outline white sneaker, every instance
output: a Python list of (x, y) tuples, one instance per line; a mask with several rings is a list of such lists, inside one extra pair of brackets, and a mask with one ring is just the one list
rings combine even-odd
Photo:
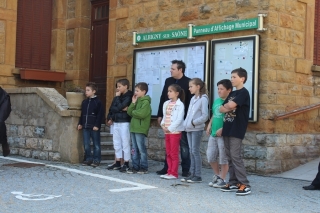
[(167, 174), (163, 175), (160, 175), (160, 178), (164, 178), (169, 175)]
[(172, 179), (176, 179), (178, 178), (172, 175), (168, 175), (163, 178), (169, 180)]
[(213, 178), (211, 183), (210, 181), (208, 185), (211, 187), (213, 187), (214, 183), (215, 185), (219, 179), (222, 179), (217, 175), (213, 175)]

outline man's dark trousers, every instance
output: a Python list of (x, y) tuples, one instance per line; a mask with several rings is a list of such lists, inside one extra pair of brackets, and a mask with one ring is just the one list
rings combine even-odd
[[(185, 131), (183, 131), (181, 135), (180, 144), (180, 148), (181, 162), (182, 172), (189, 172), (191, 160), (190, 159), (189, 147), (187, 139), (187, 135)], [(167, 171), (168, 169), (168, 165), (166, 159), (165, 159), (164, 163), (164, 167), (163, 169)]]
[(318, 167), (318, 172), (315, 178), (311, 184), (317, 188), (320, 188), (320, 161)]

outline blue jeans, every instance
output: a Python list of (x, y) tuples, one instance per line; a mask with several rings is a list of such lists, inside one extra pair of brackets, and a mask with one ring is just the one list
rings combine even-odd
[[(83, 141), (85, 153), (86, 161), (92, 161), (100, 163), (101, 159), (101, 154), (100, 135), (100, 131), (95, 131), (92, 129), (83, 129)], [(90, 142), (90, 137), (92, 138), (93, 144), (93, 156), (91, 152)]]
[(202, 139), (203, 130), (199, 131), (197, 131), (187, 132), (187, 136), (189, 145), (191, 162), (190, 169), (191, 175), (194, 176), (201, 177), (202, 160), (201, 158), (200, 151), (201, 137)]
[(143, 169), (148, 170), (148, 169), (147, 150), (145, 144), (145, 135), (140, 133), (131, 133), (132, 147), (131, 153), (132, 157), (132, 164), (134, 169), (137, 170)]
[[(187, 137), (187, 133), (184, 131), (181, 132), (180, 146), (180, 150), (181, 162), (182, 172), (189, 172), (191, 161), (190, 157), (188, 141)], [(164, 169), (167, 170), (168, 170), (168, 166), (167, 161), (165, 158), (164, 165)]]

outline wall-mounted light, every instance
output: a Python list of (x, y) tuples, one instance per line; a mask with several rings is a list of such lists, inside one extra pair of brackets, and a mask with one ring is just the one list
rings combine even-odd
[(137, 46), (138, 44), (136, 40), (137, 34), (137, 32), (135, 31), (133, 31), (133, 41), (132, 45)]
[(266, 31), (268, 29), (263, 27), (264, 26), (264, 22), (262, 21), (264, 21), (264, 17), (267, 17), (267, 14), (258, 14), (258, 27), (257, 31), (262, 32)]
[(194, 26), (196, 26), (192, 24), (188, 24), (188, 35), (187, 39), (190, 40), (196, 39), (195, 38), (194, 36), (193, 38), (192, 32)]

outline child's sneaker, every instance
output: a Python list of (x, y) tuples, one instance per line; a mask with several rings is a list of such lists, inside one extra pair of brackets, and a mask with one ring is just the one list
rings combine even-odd
[(132, 168), (127, 171), (128, 174), (136, 174), (138, 171), (132, 167)]
[(224, 192), (227, 192), (238, 191), (238, 190), (240, 186), (240, 184), (234, 185), (226, 184), (223, 188), (222, 186), (220, 190)]
[(163, 174), (165, 175), (160, 175), (160, 178), (166, 178), (164, 177), (169, 176), (169, 174)]
[(197, 176), (195, 176), (190, 179), (186, 181), (189, 183), (198, 183), (202, 182), (202, 178)]
[(85, 166), (90, 166), (92, 164), (92, 160), (87, 161), (86, 159), (85, 161), (83, 161), (82, 165)]
[(225, 186), (226, 186), (226, 182), (222, 179), (220, 177), (220, 180), (219, 178), (215, 184), (213, 184), (213, 187), (217, 188), (221, 188)]
[(178, 178), (172, 175), (166, 175), (166, 176), (162, 178), (169, 180), (173, 179), (177, 179)]
[(141, 169), (136, 173), (141, 174), (147, 174), (148, 172), (149, 171), (145, 169)]
[(125, 165), (122, 165), (119, 171), (124, 173), (128, 171), (130, 169), (127, 165), (123, 164)]
[(107, 167), (108, 170), (118, 170), (122, 167), (121, 166), (116, 164), (115, 162), (113, 165), (112, 163), (112, 165)]
[(92, 168), (93, 166), (94, 168), (99, 166), (101, 164), (99, 162), (95, 162), (95, 161), (91, 164)]
[(182, 178), (181, 181), (182, 182), (186, 182), (191, 179), (193, 178), (193, 176), (189, 176), (189, 177)]
[(236, 195), (241, 195), (239, 196), (243, 195), (246, 195), (251, 193), (251, 188), (246, 186), (247, 185), (241, 184), (239, 188), (236, 193)]
[(214, 184), (218, 182), (217, 181), (218, 179), (222, 179), (217, 175), (213, 175), (213, 178), (211, 183), (210, 181), (208, 185), (211, 187), (213, 187)]

